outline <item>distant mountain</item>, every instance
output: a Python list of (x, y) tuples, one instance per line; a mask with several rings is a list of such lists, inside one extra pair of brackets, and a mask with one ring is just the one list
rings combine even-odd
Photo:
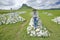
[(23, 4), (22, 7), (24, 8), (28, 7), (26, 8), (33, 8), (29, 6), (28, 6), (25, 4)]
[(25, 4), (23, 4), (21, 8), (20, 8), (17, 10), (22, 9), (24, 10), (25, 9), (32, 9), (32, 7), (28, 6)]

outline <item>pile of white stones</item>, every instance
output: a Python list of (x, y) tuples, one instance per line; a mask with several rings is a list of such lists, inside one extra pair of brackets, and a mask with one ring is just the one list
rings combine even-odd
[(49, 33), (48, 30), (45, 29), (47, 28), (41, 29), (40, 27), (36, 29), (34, 29), (34, 27), (29, 26), (27, 29), (27, 34), (29, 34), (30, 36), (34, 36), (43, 37), (47, 37), (51, 35)]
[(10, 24), (15, 23), (20, 21), (24, 21), (25, 19), (21, 17), (18, 13), (8, 13), (6, 14), (0, 14), (0, 25), (5, 24)]
[(25, 11), (22, 11), (17, 13), (22, 14), (26, 13), (26, 11)]
[(41, 13), (45, 14), (49, 16), (53, 16), (53, 14), (48, 12), (43, 12)]
[(44, 27), (42, 26), (41, 19), (38, 23), (37, 29), (35, 29), (34, 25), (33, 27), (34, 23), (33, 25), (33, 19), (31, 18), (29, 25), (27, 28), (27, 34), (29, 34), (31, 36), (43, 37), (47, 37), (51, 35), (49, 33), (48, 30)]
[(60, 17), (55, 17), (57, 18), (52, 19), (53, 22), (60, 24)]

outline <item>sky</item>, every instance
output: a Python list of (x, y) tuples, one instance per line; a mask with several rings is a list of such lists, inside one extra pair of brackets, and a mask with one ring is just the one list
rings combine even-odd
[(31, 8), (40, 9), (47, 9), (56, 8), (60, 8), (60, 0), (35, 0), (37, 1), (28, 0), (26, 4), (29, 6), (33, 7)]
[(16, 10), (22, 7), (23, 4), (27, 4), (26, 5), (31, 7), (35, 9), (47, 9), (56, 8), (60, 8), (60, 0), (0, 0), (0, 9), (5, 10), (10, 10), (12, 8), (14, 10)]

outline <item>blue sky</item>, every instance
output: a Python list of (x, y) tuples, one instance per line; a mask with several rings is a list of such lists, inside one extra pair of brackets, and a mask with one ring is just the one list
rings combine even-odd
[(56, 5), (60, 4), (60, 1), (59, 1), (55, 3)]

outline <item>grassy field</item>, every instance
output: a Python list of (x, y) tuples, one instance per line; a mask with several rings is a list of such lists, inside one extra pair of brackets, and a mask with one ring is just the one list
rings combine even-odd
[[(27, 12), (24, 14), (19, 15), (23, 17), (28, 21), (24, 22), (19, 22), (14, 24), (2, 25), (0, 27), (0, 40), (60, 40), (60, 25), (55, 23), (50, 20), (55, 17), (60, 16), (60, 10), (38, 10), (39, 14), (40, 17), (44, 26), (48, 29), (50, 33), (50, 37), (43, 38), (41, 37), (29, 37), (31, 36), (27, 35), (26, 29), (27, 30), (26, 28), (28, 27), (28, 23), (29, 23), (31, 17), (32, 17), (30, 13), (32, 12), (32, 9), (25, 9), (24, 7), (24, 9), (16, 11), (16, 12), (25, 11)], [(42, 14), (42, 12), (48, 12), (53, 14), (53, 16), (47, 16), (46, 14)], [(4, 13), (3, 11), (1, 12), (0, 10), (1, 14)], [(6, 11), (5, 12), (6, 14)]]

